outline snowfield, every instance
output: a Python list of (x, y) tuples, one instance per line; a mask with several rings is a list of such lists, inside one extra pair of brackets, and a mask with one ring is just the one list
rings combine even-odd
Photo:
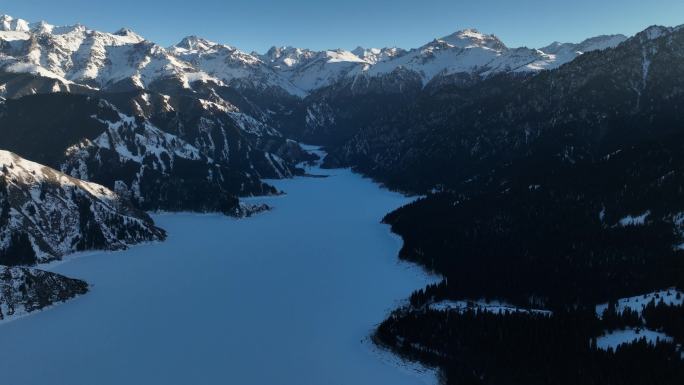
[(169, 233), (167, 242), (142, 245), (120, 252), (101, 252), (48, 266), (48, 270), (87, 281), (91, 291), (77, 300), (0, 326), (0, 369), (3, 383), (21, 385), (57, 383), (73, 385), (108, 384), (237, 384), (241, 385), (404, 384), (438, 383), (433, 370), (402, 362), (368, 342), (368, 336), (377, 324), (415, 290), (437, 280), (416, 267), (396, 259), (402, 241), (379, 222), (384, 214), (410, 200), (383, 189), (348, 170), (309, 170), (313, 174), (330, 174), (329, 178), (300, 178), (271, 182), (288, 195), (258, 199), (275, 209), (242, 221), (220, 215), (162, 214), (153, 219)]

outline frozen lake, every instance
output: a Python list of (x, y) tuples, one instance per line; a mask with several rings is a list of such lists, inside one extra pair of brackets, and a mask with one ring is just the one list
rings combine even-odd
[(391, 385), (436, 383), (434, 373), (401, 363), (393, 356), (378, 350), (366, 339), (376, 324), (412, 292), (432, 280), (416, 267), (396, 260), (401, 241), (379, 222), (384, 214), (410, 201), (346, 170), (311, 171), (331, 175), (327, 178), (301, 178), (272, 182), (288, 195), (265, 199), (275, 210), (241, 221), (217, 215), (171, 214), (154, 216), (158, 225), (169, 231), (167, 242), (139, 246), (123, 252), (96, 253), (71, 259), (47, 269), (90, 282), (92, 292), (64, 304), (0, 326), (0, 375), (2, 384), (23, 385), (166, 384), (305, 385)]

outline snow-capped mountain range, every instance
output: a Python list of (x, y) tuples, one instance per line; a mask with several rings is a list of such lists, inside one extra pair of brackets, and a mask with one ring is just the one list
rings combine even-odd
[(0, 69), (7, 72), (30, 73), (59, 80), (64, 85), (77, 84), (104, 90), (116, 90), (138, 88), (154, 88), (155, 82), (172, 80), (188, 90), (195, 81), (213, 82), (218, 84), (261, 89), (276, 89), (298, 97), (304, 97), (314, 90), (331, 85), (341, 79), (363, 76), (381, 76), (402, 69), (417, 73), (425, 84), (438, 76), (459, 73), (475, 74), (484, 77), (503, 72), (535, 73), (541, 70), (555, 68), (586, 52), (612, 47), (627, 39), (623, 35), (599, 36), (577, 44), (555, 43), (541, 49), (519, 48), (508, 48), (499, 38), (468, 29), (434, 40), (418, 48), (407, 50), (396, 48), (359, 48), (349, 51), (340, 49), (319, 51), (290, 47), (273, 47), (266, 54), (246, 53), (228, 45), (215, 43), (195, 36), (188, 36), (172, 47), (164, 48), (127, 29), (111, 33), (96, 31), (81, 25), (58, 27), (43, 22), (32, 23), (6, 15), (0, 17)]

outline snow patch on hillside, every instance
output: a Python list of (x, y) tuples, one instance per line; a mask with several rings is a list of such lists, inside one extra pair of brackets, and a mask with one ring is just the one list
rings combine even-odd
[[(120, 121), (114, 122), (99, 120), (108, 126), (108, 130), (93, 141), (98, 147), (115, 150), (122, 159), (131, 160), (137, 163), (142, 163), (146, 156), (154, 156), (158, 162), (163, 168), (165, 163), (162, 157), (164, 153), (172, 164), (174, 156), (186, 159), (201, 159), (200, 150), (174, 135), (165, 132), (146, 121), (138, 123), (135, 118), (123, 114), (119, 114)], [(130, 135), (130, 131), (134, 132), (134, 141), (136, 145), (135, 153), (132, 152), (130, 140), (124, 140), (123, 135)], [(142, 126), (142, 130), (135, 130), (138, 126)]]
[(111, 202), (117, 198), (116, 194), (101, 185), (76, 179), (56, 171), (45, 166), (22, 158), (17, 155), (7, 151), (0, 150), (0, 176), (9, 176), (14, 183), (22, 185), (35, 186), (50, 182), (55, 182), (62, 186), (80, 188), (87, 191), (92, 195), (99, 199)]
[(648, 344), (655, 345), (660, 342), (671, 342), (672, 338), (663, 333), (662, 333), (648, 329), (632, 328), (627, 329), (617, 330), (604, 333), (605, 334), (597, 338), (597, 348), (604, 350), (615, 350), (621, 345), (634, 343), (644, 339)]
[[(637, 313), (640, 314), (647, 305), (653, 301), (657, 304), (661, 302), (669, 306), (679, 306), (684, 305), (684, 293), (674, 288), (669, 288), (671, 289), (662, 290), (637, 296), (619, 299), (616, 303), (616, 312), (621, 313), (628, 309)], [(603, 303), (596, 306), (596, 315), (600, 318), (608, 307), (610, 303)]]
[(651, 213), (650, 210), (645, 212), (640, 215), (636, 216), (629, 215), (620, 219), (618, 223), (621, 227), (634, 226), (643, 226), (646, 222), (646, 220)]
[(548, 310), (522, 308), (500, 301), (495, 300), (491, 301), (481, 300), (474, 301), (468, 300), (460, 300), (456, 301), (452, 300), (446, 300), (430, 304), (429, 308), (433, 310), (444, 311), (456, 311), (460, 312), (473, 311), (484, 312), (496, 314), (517, 313), (531, 313), (551, 316), (552, 312)]

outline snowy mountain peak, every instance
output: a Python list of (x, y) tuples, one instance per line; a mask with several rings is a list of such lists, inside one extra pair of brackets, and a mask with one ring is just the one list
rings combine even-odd
[(547, 53), (554, 53), (552, 52), (560, 48), (564, 43), (562, 43), (558, 41), (555, 41), (550, 44), (546, 46), (539, 49), (541, 51)]
[[(599, 36), (576, 44), (556, 42), (539, 50), (524, 48), (509, 49), (496, 35), (482, 33), (475, 29), (464, 29), (410, 50), (394, 48), (357, 48), (351, 51), (341, 49), (316, 51), (288, 46), (273, 47), (262, 55), (255, 53), (249, 54), (227, 45), (217, 43), (195, 36), (187, 36), (174, 46), (164, 49), (127, 29), (122, 29), (114, 33), (107, 33), (90, 30), (81, 25), (58, 27), (42, 22), (29, 25), (24, 21), (7, 16), (0, 16), (0, 39), (8, 43), (0, 45), (0, 69), (7, 72), (26, 72), (57, 80), (64, 84), (77, 84), (99, 89), (144, 88), (158, 80), (168, 81), (174, 78), (184, 88), (189, 88), (197, 80), (211, 80), (215, 83), (240, 87), (255, 87), (261, 90), (273, 88), (301, 97), (314, 90), (331, 85), (340, 80), (354, 78), (359, 75), (386, 76), (398, 70), (411, 72), (420, 77), (425, 85), (437, 76), (448, 76), (459, 73), (475, 74), (484, 77), (503, 72), (533, 73), (542, 70), (556, 68), (586, 52), (614, 47), (626, 39), (623, 35)], [(641, 33), (648, 38), (654, 38), (672, 30), (662, 27), (652, 27)], [(32, 39), (36, 35), (40, 35), (41, 39)]]
[(354, 54), (350, 51), (345, 50), (341, 49), (337, 49), (333, 50), (328, 50), (323, 52), (329, 63), (342, 62), (348, 62), (365, 63), (365, 61)]
[(183, 50), (192, 51), (208, 51), (213, 47), (219, 45), (216, 43), (208, 40), (194, 35), (183, 37), (183, 39), (172, 48), (178, 48)]
[(636, 35), (648, 40), (653, 40), (658, 38), (673, 31), (674, 29), (668, 27), (653, 25)]
[(22, 19), (16, 19), (11, 16), (7, 15), (0, 15), (0, 31), (28, 32), (30, 29), (28, 22)]
[(366, 61), (371, 64), (376, 64), (383, 61), (389, 60), (396, 57), (403, 55), (406, 51), (406, 50), (399, 48), (394, 47), (390, 48), (364, 48), (360, 46), (351, 51), (351, 52), (358, 57)]
[(38, 21), (40, 22), (32, 23), (30, 25), (30, 31), (37, 34), (49, 34), (53, 32), (54, 26), (44, 21)]
[(502, 51), (507, 49), (506, 45), (497, 37), (494, 35), (488, 34), (484, 34), (475, 29), (470, 28), (468, 29), (461, 30), (449, 35), (436, 40), (445, 42), (452, 46), (459, 48), (472, 48), (474, 47), (487, 48), (498, 51)]
[(51, 33), (55, 35), (65, 35), (73, 33), (82, 33), (88, 31), (88, 29), (86, 26), (79, 23), (79, 24), (70, 25), (62, 26), (53, 26)]
[(141, 36), (130, 29), (128, 28), (122, 28), (112, 34), (118, 36), (126, 37), (140, 41), (144, 41), (145, 39)]
[(375, 48), (371, 48), (367, 49), (363, 47), (359, 46), (356, 47), (356, 48), (351, 51), (353, 53), (359, 57), (361, 57), (368, 53), (376, 53), (380, 51), (379, 49)]
[(627, 40), (626, 36), (617, 34), (619, 35), (602, 35), (587, 39), (579, 43), (563, 43), (556, 41), (547, 46), (539, 49), (546, 54), (555, 55), (574, 55), (581, 54), (597, 50), (601, 50), (614, 47)]
[(70, 25), (62, 26), (57, 26), (50, 24), (45, 21), (41, 21), (28, 24), (30, 23), (24, 22), (25, 26), (19, 31), (26, 32), (30, 32), (36, 34), (66, 35), (73, 33), (82, 33), (88, 31), (88, 29), (85, 25), (79, 24)]
[(265, 62), (277, 68), (290, 68), (295, 67), (302, 63), (311, 59), (317, 54), (310, 50), (287, 46), (278, 47), (274, 46), (268, 50), (266, 54), (261, 55), (261, 59)]

